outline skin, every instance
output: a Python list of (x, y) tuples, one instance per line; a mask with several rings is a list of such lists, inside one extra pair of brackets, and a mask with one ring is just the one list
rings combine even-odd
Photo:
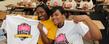
[(36, 10), (36, 12), (38, 16), (38, 18), (42, 21), (48, 20), (48, 18), (46, 17), (48, 17), (46, 12), (45, 11), (42, 7), (38, 7)]
[(64, 24), (64, 19), (65, 19), (64, 15), (60, 15), (62, 14), (58, 11), (60, 10), (56, 10), (56, 12), (54, 12), (52, 16), (51, 15), (52, 20), (56, 26), (57, 25), (59, 28), (63, 25), (61, 24)]
[[(74, 16), (74, 19), (73, 17), (74, 22), (76, 22), (77, 23), (83, 21), (81, 22), (85, 22), (85, 23), (89, 28), (89, 30), (83, 38), (87, 39), (88, 40), (98, 40), (102, 38), (102, 36), (100, 30), (98, 28), (92, 21), (88, 16), (84, 15), (80, 16)], [(65, 16), (61, 14), (59, 10), (56, 10), (52, 15), (52, 17), (51, 15), (52, 20), (55, 24), (56, 25), (60, 28), (61, 28), (64, 23), (65, 17)]]
[[(53, 42), (53, 40), (48, 38), (44, 32), (43, 29), (43, 24), (39, 23), (38, 25), (39, 33), (40, 31), (40, 36), (44, 44), (52, 44)], [(46, 12), (45, 11), (42, 7), (38, 7), (36, 10), (36, 12), (38, 16), (38, 17), (40, 20), (41, 21), (45, 21), (49, 19)]]
[(73, 18), (75, 22), (81, 22), (81, 21), (85, 23), (89, 28), (89, 33), (88, 31), (84, 37), (85, 39), (90, 40), (100, 40), (102, 37), (101, 33), (99, 29), (92, 21), (87, 15), (79, 15), (81, 16), (76, 16)]

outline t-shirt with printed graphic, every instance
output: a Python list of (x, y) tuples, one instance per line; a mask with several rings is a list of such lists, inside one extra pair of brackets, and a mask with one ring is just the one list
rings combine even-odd
[(56, 44), (68, 44), (68, 41), (65, 35), (66, 34), (60, 33), (57, 37), (55, 43)]
[(75, 23), (72, 21), (65, 20), (64, 25), (63, 27), (58, 29), (57, 32), (57, 38), (55, 39), (55, 43), (58, 44), (84, 44), (82, 38), (83, 36), (84, 38), (84, 36), (89, 30), (88, 26), (87, 26), (83, 23), (82, 22), (76, 23)]
[(25, 18), (20, 16), (7, 16), (5, 21), (3, 23), (2, 28), (4, 28), (6, 30), (7, 34), (7, 44), (36, 44), (38, 40), (39, 35), (39, 31), (38, 30), (36, 27), (37, 27), (39, 21)]

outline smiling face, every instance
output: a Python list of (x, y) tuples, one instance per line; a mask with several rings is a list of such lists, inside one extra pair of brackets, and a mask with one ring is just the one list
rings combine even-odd
[(37, 16), (38, 14), (38, 19), (41, 20), (46, 20), (47, 18), (48, 17), (46, 12), (42, 7), (38, 7), (36, 10)]
[(59, 26), (58, 25), (63, 23), (64, 21), (64, 15), (58, 10), (57, 10), (54, 12), (53, 13), (51, 17), (52, 21), (56, 24), (55, 25)]

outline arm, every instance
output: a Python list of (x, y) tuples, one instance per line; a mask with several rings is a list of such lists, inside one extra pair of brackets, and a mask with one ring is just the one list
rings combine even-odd
[(74, 16), (74, 18), (73, 18), (76, 23), (78, 22), (82, 22), (81, 21), (85, 23), (89, 28), (89, 30), (84, 36), (85, 39), (92, 40), (98, 40), (102, 38), (101, 32), (100, 31), (96, 25), (97, 24), (94, 24), (90, 18), (88, 16), (84, 15), (79, 15), (81, 16)]
[(38, 26), (38, 27), (40, 34), (42, 40), (44, 44), (52, 44), (54, 41), (53, 40), (48, 38), (46, 34), (44, 33), (43, 28), (43, 24), (39, 23)]
[(85, 23), (89, 28), (89, 32), (87, 32), (85, 36), (84, 37), (84, 38), (89, 39), (98, 40), (102, 38), (101, 32), (100, 31), (96, 24), (95, 25), (93, 21), (92, 23), (92, 21), (89, 17), (85, 16), (84, 17), (83, 23), (84, 21)]

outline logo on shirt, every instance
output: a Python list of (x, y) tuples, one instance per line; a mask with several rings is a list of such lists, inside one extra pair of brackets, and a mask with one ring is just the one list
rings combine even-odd
[(31, 38), (32, 37), (31, 32), (31, 26), (26, 23), (23, 23), (19, 25), (18, 24), (17, 33), (16, 37), (21, 39), (22, 40), (26, 39), (27, 38)]
[(68, 44), (69, 43), (65, 35), (66, 34), (62, 34), (62, 33), (58, 35), (55, 41), (56, 44)]

